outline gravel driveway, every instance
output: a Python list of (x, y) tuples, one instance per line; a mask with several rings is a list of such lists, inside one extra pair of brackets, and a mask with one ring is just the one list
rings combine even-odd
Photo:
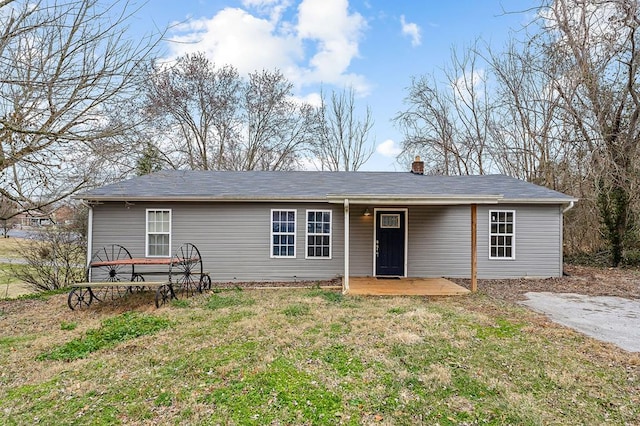
[(524, 294), (528, 299), (518, 302), (546, 315), (553, 321), (581, 332), (596, 339), (612, 343), (630, 352), (640, 352), (640, 300), (609, 296), (591, 296), (573, 293), (529, 292)]

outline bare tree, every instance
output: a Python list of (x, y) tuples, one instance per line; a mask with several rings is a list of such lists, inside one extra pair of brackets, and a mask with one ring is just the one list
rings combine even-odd
[(229, 66), (218, 68), (201, 53), (194, 53), (178, 58), (174, 66), (169, 66), (155, 63), (147, 73), (148, 77), (144, 85), (146, 96), (146, 111), (150, 120), (155, 123), (162, 137), (172, 142), (171, 146), (158, 146), (161, 151), (170, 151), (174, 154), (167, 156), (173, 160), (172, 167), (186, 166), (192, 169), (224, 169), (226, 164), (227, 149), (238, 137), (240, 121), (240, 110), (242, 81), (236, 69)]
[(157, 146), (172, 167), (208, 170), (271, 170), (295, 168), (300, 154), (309, 142), (313, 123), (311, 106), (297, 104), (292, 97), (292, 84), (279, 72), (262, 71), (250, 74), (246, 81), (233, 66), (216, 67), (202, 52), (179, 57), (173, 67), (156, 65), (151, 68), (145, 85), (147, 118), (155, 127), (162, 138), (173, 142), (168, 145), (157, 140)]
[(394, 119), (396, 124), (404, 134), (403, 147), (405, 154), (419, 154), (425, 159), (425, 166), (431, 173), (444, 174), (483, 174), (490, 169), (487, 163), (490, 159), (487, 147), (490, 141), (493, 109), (490, 94), (487, 89), (487, 77), (484, 70), (479, 69), (478, 63), (481, 59), (474, 47), (464, 51), (460, 55), (453, 49), (451, 65), (443, 70), (444, 84), (439, 84), (434, 76), (423, 76), (413, 79), (405, 103), (408, 109), (398, 113)]
[[(117, 138), (129, 129), (124, 120), (111, 119), (132, 94), (132, 90), (141, 76), (140, 65), (153, 52), (157, 39), (130, 40), (126, 34), (128, 22), (137, 10), (126, 1), (102, 3), (97, 0), (71, 0), (64, 2), (22, 1), (5, 1), (0, 4), (0, 177), (0, 195), (16, 203), (19, 207), (15, 213), (49, 205), (85, 187), (97, 173), (113, 173), (123, 153)], [(111, 162), (103, 162), (106, 156)]]
[(322, 170), (340, 171), (357, 171), (370, 158), (374, 151), (373, 145), (369, 143), (369, 135), (374, 123), (371, 110), (367, 107), (362, 118), (357, 117), (354, 89), (350, 88), (337, 93), (333, 91), (328, 102), (323, 92), (321, 96), (322, 103), (319, 111), (320, 125), (319, 137), (312, 149), (313, 154), (319, 159)]
[(8, 238), (8, 231), (13, 227), (15, 220), (16, 212), (18, 209), (16, 203), (0, 195), (0, 235), (5, 238)]
[(557, 92), (566, 115), (575, 129), (576, 138), (590, 159), (598, 207), (606, 238), (611, 249), (611, 262), (615, 267), (622, 261), (626, 249), (637, 243), (637, 237), (634, 233), (638, 210), (638, 202), (640, 131), (640, 89), (639, 85), (640, 43), (640, 3), (632, 0), (556, 0), (542, 9), (541, 17), (545, 32), (538, 45), (545, 53), (549, 61), (561, 67), (562, 73), (553, 82), (553, 90)]
[(229, 166), (233, 169), (246, 170), (284, 170), (297, 168), (300, 157), (312, 141), (315, 123), (312, 106), (305, 104), (301, 104), (293, 100), (293, 85), (279, 72), (262, 71), (251, 73), (244, 91), (245, 136), (241, 138), (239, 149), (234, 150), (236, 157)]

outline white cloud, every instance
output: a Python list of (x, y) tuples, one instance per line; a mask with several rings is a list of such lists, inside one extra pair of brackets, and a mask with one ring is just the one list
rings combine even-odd
[(313, 92), (301, 97), (294, 97), (293, 100), (294, 102), (305, 105), (310, 105), (314, 107), (320, 107), (322, 104), (321, 94), (317, 92)]
[(417, 24), (413, 23), (406, 22), (404, 14), (400, 18), (401, 24), (402, 34), (410, 37), (412, 46), (419, 46), (421, 43), (421, 28)]
[(291, 4), (291, 0), (242, 0), (242, 5), (246, 8), (250, 8), (254, 9), (258, 12), (269, 16), (272, 22), (278, 22), (280, 19), (283, 13)]
[(398, 156), (402, 152), (402, 148), (400, 148), (392, 139), (388, 139), (380, 143), (376, 148), (377, 153), (386, 157), (390, 157), (394, 158)]
[(362, 31), (366, 25), (364, 18), (358, 13), (349, 13), (347, 0), (303, 0), (298, 8), (298, 22), (297, 29), (299, 38), (314, 41), (317, 45), (317, 50), (315, 54), (310, 60), (311, 69), (310, 75), (318, 81), (340, 82), (351, 61), (358, 53), (358, 44)]
[(465, 72), (453, 82), (451, 84), (454, 95), (461, 100), (470, 103), (474, 97), (476, 98), (480, 98), (484, 96), (485, 72), (482, 70), (475, 70), (472, 72)]
[(353, 87), (360, 94), (366, 94), (370, 88), (364, 76), (348, 72), (351, 62), (358, 56), (360, 40), (367, 24), (364, 18), (357, 12), (350, 12), (348, 0), (302, 0), (294, 11), (293, 17), (285, 19), (285, 10), (292, 7), (292, 0), (242, 0), (243, 8), (225, 8), (211, 18), (205, 17), (190, 20), (176, 26), (170, 47), (173, 57), (201, 50), (218, 65), (229, 64), (236, 66), (243, 73), (264, 69), (280, 69), (291, 81), (300, 86), (322, 83)]
[(293, 35), (285, 34), (277, 34), (275, 25), (268, 20), (256, 17), (241, 9), (233, 8), (227, 8), (220, 11), (212, 19), (204, 18), (191, 20), (177, 27), (181, 34), (172, 38), (176, 42), (171, 45), (172, 53), (177, 56), (196, 51), (202, 51), (218, 65), (231, 64), (237, 67), (240, 72), (245, 73), (263, 69), (271, 69), (278, 68), (286, 73), (296, 68), (296, 60), (302, 58), (302, 50), (298, 41)]
[(322, 163), (319, 158), (315, 157), (303, 157), (300, 161), (300, 165), (302, 169), (302, 170), (309, 171), (317, 171), (322, 170)]

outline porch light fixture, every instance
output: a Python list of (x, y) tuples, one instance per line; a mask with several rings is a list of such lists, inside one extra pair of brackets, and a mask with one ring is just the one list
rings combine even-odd
[(369, 217), (367, 216), (371, 216), (371, 213), (368, 207), (367, 207), (364, 212), (363, 215), (364, 216)]

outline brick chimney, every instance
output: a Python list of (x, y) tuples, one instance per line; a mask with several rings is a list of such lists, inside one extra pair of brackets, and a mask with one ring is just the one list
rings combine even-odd
[(411, 169), (411, 173), (423, 175), (424, 173), (424, 162), (422, 161), (421, 160), (420, 156), (416, 156), (415, 159), (412, 164)]

